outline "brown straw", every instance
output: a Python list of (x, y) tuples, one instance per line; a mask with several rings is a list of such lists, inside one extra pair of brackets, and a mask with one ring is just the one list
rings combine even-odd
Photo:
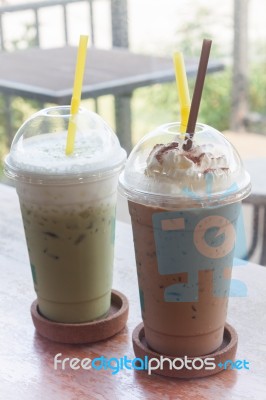
[(198, 115), (203, 88), (206, 74), (207, 68), (212, 42), (211, 40), (204, 39), (203, 41), (201, 53), (196, 81), (193, 95), (192, 99), (190, 112), (188, 121), (187, 130), (186, 130), (189, 136), (186, 142), (183, 146), (183, 149), (187, 151), (192, 147), (192, 140), (195, 130)]

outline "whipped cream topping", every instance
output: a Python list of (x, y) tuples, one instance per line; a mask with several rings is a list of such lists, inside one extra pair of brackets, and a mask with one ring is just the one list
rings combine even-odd
[(183, 205), (200, 206), (209, 206), (237, 201), (247, 196), (250, 191), (250, 178), (244, 168), (239, 155), (236, 150), (220, 132), (210, 126), (202, 124), (197, 124), (191, 147), (186, 145), (188, 140), (180, 133), (180, 123), (169, 123), (161, 126), (143, 137), (130, 154), (124, 170), (119, 179), (119, 191), (131, 200), (143, 204), (152, 204), (175, 209)]
[(225, 156), (215, 149), (215, 146), (210, 145), (195, 145), (188, 151), (183, 150), (181, 142), (173, 142), (168, 144), (158, 144), (154, 146), (147, 159), (147, 166), (145, 171), (146, 175), (155, 177), (160, 175), (167, 178), (176, 179), (181, 175), (194, 176), (198, 178), (202, 174), (204, 175), (211, 172), (217, 175), (223, 174), (229, 171), (229, 163)]
[(206, 144), (199, 144), (193, 143), (191, 150), (184, 150), (183, 146), (184, 142), (181, 138), (179, 140), (166, 144), (159, 144), (155, 145), (146, 160), (145, 179), (149, 180), (149, 189), (154, 192), (158, 191), (162, 193), (179, 194), (189, 191), (190, 193), (199, 194), (226, 191), (231, 187), (234, 181), (234, 175), (230, 169), (230, 151), (227, 156), (223, 153), (221, 148), (210, 143)]

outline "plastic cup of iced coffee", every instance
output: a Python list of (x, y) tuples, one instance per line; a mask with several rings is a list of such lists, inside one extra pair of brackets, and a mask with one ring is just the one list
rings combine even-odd
[[(125, 151), (121, 148), (117, 137), (100, 116), (81, 107), (75, 116), (71, 115), (69, 105), (41, 110), (28, 119), (17, 132), (8, 155), (5, 160), (5, 172), (14, 181), (19, 198), (34, 285), (38, 300), (38, 307), (41, 314), (52, 321), (68, 323), (78, 323), (95, 320), (106, 315), (110, 307), (114, 248), (115, 214), (118, 176), (124, 164), (126, 157)], [(67, 134), (70, 118), (75, 125), (75, 146), (72, 155), (66, 155), (65, 150)]]
[(180, 133), (180, 123), (170, 123), (161, 126), (144, 137), (134, 148), (119, 179), (119, 190), (127, 198), (132, 222), (141, 308), (146, 341), (149, 347), (160, 354), (175, 356), (198, 356), (213, 353), (222, 343), (229, 295), (231, 274), (236, 240), (236, 227), (240, 211), (241, 201), (250, 193), (250, 179), (236, 150), (220, 132), (210, 126), (197, 123), (191, 148), (187, 149), (187, 136)]

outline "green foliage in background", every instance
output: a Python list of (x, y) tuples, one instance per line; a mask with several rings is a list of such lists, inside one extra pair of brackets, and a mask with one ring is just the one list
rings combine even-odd
[[(146, 133), (158, 126), (165, 123), (180, 120), (180, 108), (178, 103), (176, 83), (171, 83), (154, 85), (150, 87), (136, 90), (133, 99), (133, 145)], [(221, 131), (228, 130), (229, 128), (231, 109), (231, 99), (232, 67), (226, 67), (223, 71), (211, 74), (207, 74), (205, 82), (198, 120), (203, 123), (213, 126)], [(182, 18), (176, 33), (176, 48), (183, 52), (185, 56), (185, 61), (190, 57), (199, 58), (203, 39), (213, 37), (212, 32), (215, 31), (215, 20), (209, 8), (202, 6), (195, 7), (195, 2), (191, 0), (191, 13), (190, 18)], [(250, 65), (249, 100), (250, 111), (263, 114), (266, 119), (266, 76), (265, 71), (266, 64), (265, 43), (256, 43), (256, 46), (251, 46), (256, 55), (260, 54), (259, 59), (252, 57)], [(220, 45), (214, 42), (211, 51), (211, 58), (216, 58), (221, 60), (228, 59), (229, 55), (227, 49), (226, 54), (221, 41)], [(248, 130), (256, 132), (266, 132), (261, 125), (259, 127), (249, 123)], [(232, 23), (231, 16), (229, 16), (220, 21), (225, 27)], [(191, 98), (194, 89), (195, 79), (189, 79), (189, 83)], [(176, 20), (180, 22), (180, 18)]]
[[(172, 83), (160, 84), (151, 86), (147, 88), (142, 88), (135, 91), (133, 99), (133, 144), (135, 144), (142, 136), (156, 127), (167, 122), (171, 122), (180, 120), (180, 108), (178, 102), (176, 84)], [(198, 120), (203, 123), (210, 125), (221, 131), (229, 129), (231, 101), (231, 84), (232, 70), (228, 67), (223, 71), (207, 75), (205, 82)], [(266, 68), (265, 62), (253, 63), (250, 67), (249, 98), (250, 111), (261, 114), (266, 118), (266, 76), (265, 72)], [(255, 132), (266, 133), (266, 127), (261, 124), (257, 127), (256, 125), (250, 124), (248, 129)], [(195, 80), (189, 80), (190, 93), (192, 97)]]
[(223, 71), (218, 73), (211, 74), (206, 77), (202, 99), (200, 109), (199, 118), (200, 122), (202, 122), (212, 126), (221, 131), (227, 130), (229, 127), (230, 110), (231, 102), (231, 98), (230, 94), (231, 90), (231, 70), (228, 68)]
[(1, 95), (0, 98), (0, 181), (3, 176), (3, 161), (4, 157), (7, 153), (10, 146), (15, 133), (21, 125), (26, 119), (40, 108), (40, 107), (37, 101), (30, 100), (26, 100), (20, 97), (10, 97), (10, 105), (11, 127), (8, 127), (7, 112), (6, 106), (7, 107), (5, 95)]
[[(23, 122), (33, 113), (39, 109), (39, 105), (36, 101), (26, 100), (20, 97), (11, 97), (8, 99), (3, 93), (0, 96), (0, 181), (3, 176), (3, 159), (10, 146), (15, 133)], [(8, 50), (14, 50), (37, 46), (36, 30), (33, 24), (25, 24), (24, 30), (24, 34), (18, 39), (5, 43)], [(10, 105), (11, 127), (9, 127), (7, 116), (7, 107), (8, 101)]]
[(249, 96), (250, 110), (255, 111), (262, 114), (266, 117), (266, 95), (265, 97), (266, 89), (266, 61), (261, 61), (263, 62), (252, 64), (250, 67), (250, 85)]
[[(180, 120), (180, 108), (178, 102), (177, 91), (175, 82), (170, 83), (154, 85), (148, 88), (139, 89), (135, 91), (133, 101), (133, 116), (134, 130), (133, 143), (135, 143), (146, 133), (158, 126), (167, 122), (171, 122)], [(207, 75), (205, 82), (198, 121), (213, 126), (222, 131), (229, 128), (230, 104), (230, 95), (231, 73), (231, 69), (226, 69), (222, 72)], [(191, 97), (193, 92), (195, 81), (191, 79), (189, 82)]]

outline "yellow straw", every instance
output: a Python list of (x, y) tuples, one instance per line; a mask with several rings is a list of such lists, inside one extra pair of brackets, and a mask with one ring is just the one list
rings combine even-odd
[(72, 154), (74, 150), (75, 137), (76, 133), (76, 124), (74, 120), (75, 115), (78, 113), (81, 96), (82, 85), (85, 67), (87, 51), (88, 35), (81, 35), (80, 38), (76, 66), (74, 82), (73, 91), (71, 102), (71, 110), (70, 108), (71, 116), (69, 121), (68, 130), (66, 148), (66, 155)]
[(179, 97), (181, 110), (181, 125), (180, 129), (181, 133), (186, 133), (187, 126), (190, 110), (190, 105), (191, 105), (189, 92), (187, 78), (183, 56), (182, 52), (175, 52), (173, 56), (175, 71), (176, 80)]

